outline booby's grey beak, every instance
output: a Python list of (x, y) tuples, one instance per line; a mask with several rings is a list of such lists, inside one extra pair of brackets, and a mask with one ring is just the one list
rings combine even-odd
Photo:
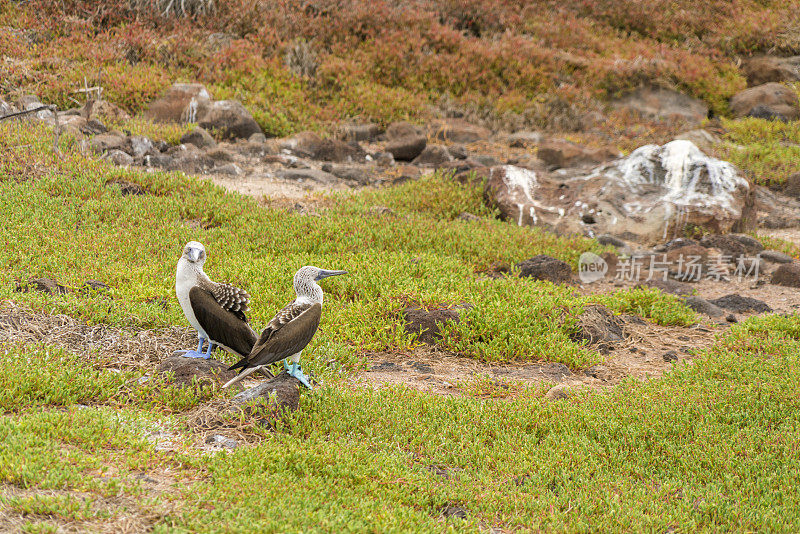
[(188, 251), (189, 260), (193, 262), (197, 262), (199, 259), (202, 252), (202, 250), (198, 248), (191, 247)]
[(319, 274), (316, 276), (315, 281), (319, 281), (325, 278), (338, 275), (347, 274), (347, 271), (343, 270), (320, 270)]

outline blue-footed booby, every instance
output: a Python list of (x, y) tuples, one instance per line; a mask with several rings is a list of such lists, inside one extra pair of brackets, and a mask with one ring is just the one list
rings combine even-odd
[[(204, 247), (200, 242), (192, 241), (185, 246), (176, 271), (176, 295), (189, 324), (197, 330), (199, 340), (197, 350), (175, 351), (188, 357), (209, 359), (212, 351), (218, 346), (240, 357), (250, 354), (257, 337), (247, 321), (245, 313), (248, 309), (249, 297), (247, 292), (229, 284), (212, 282), (202, 269), (207, 256)], [(203, 344), (207, 339), (208, 347), (205, 353), (201, 352)]]
[[(317, 331), (321, 318), (323, 298), (323, 291), (317, 282), (328, 277), (347, 273), (341, 270), (325, 270), (311, 266), (304, 266), (296, 272), (293, 282), (297, 298), (284, 307), (270, 320), (253, 347), (252, 352), (228, 369), (242, 369), (239, 375), (225, 384), (223, 388), (231, 386), (264, 366), (283, 360), (288, 374), (296, 378), (309, 389), (313, 389), (299, 363), (302, 350), (307, 346)], [(287, 358), (291, 360), (291, 368), (287, 362)]]

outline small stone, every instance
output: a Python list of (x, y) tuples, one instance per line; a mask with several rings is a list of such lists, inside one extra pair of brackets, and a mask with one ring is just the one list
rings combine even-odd
[(134, 158), (130, 155), (118, 149), (115, 149), (107, 152), (107, 159), (113, 163), (118, 166), (128, 166), (134, 164)]
[(411, 162), (416, 165), (429, 166), (437, 166), (454, 159), (448, 151), (447, 148), (441, 145), (427, 145), (423, 151)]
[(416, 136), (411, 135), (393, 139), (388, 142), (385, 148), (387, 152), (391, 153), (395, 160), (408, 161), (413, 160), (423, 152), (427, 144), (426, 138), (421, 135)]
[(124, 151), (127, 146), (127, 140), (122, 136), (111, 132), (107, 133), (103, 133), (95, 136), (89, 140), (89, 145), (94, 152), (99, 153), (109, 152), (113, 150), (120, 150)]
[(517, 264), (517, 268), (520, 269), (520, 277), (525, 278), (529, 277), (538, 280), (546, 280), (556, 284), (561, 283), (567, 283), (572, 281), (572, 270), (568, 263), (546, 255), (538, 255)]
[(213, 137), (209, 134), (207, 130), (201, 127), (197, 127), (193, 130), (183, 135), (180, 139), (180, 143), (185, 144), (191, 144), (201, 149), (206, 149), (216, 147), (217, 144)]
[(249, 143), (259, 144), (263, 144), (267, 142), (267, 138), (265, 134), (261, 132), (257, 132), (253, 134), (248, 138)]
[(726, 321), (729, 323), (737, 323), (738, 321), (735, 315), (733, 314), (728, 314), (726, 317)]
[(673, 362), (678, 360), (678, 355), (676, 351), (672, 350), (665, 352), (662, 356), (663, 360), (667, 362)]
[(377, 165), (380, 167), (392, 167), (395, 163), (395, 159), (393, 155), (389, 152), (378, 152), (372, 156), (375, 163)]
[(469, 154), (466, 148), (462, 145), (447, 145), (448, 152), (452, 155), (454, 159), (459, 160), (466, 160)]

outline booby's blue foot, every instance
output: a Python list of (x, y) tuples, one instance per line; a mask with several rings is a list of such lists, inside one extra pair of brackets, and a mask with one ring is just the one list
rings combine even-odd
[(284, 363), (287, 369), (287, 374), (294, 377), (310, 390), (313, 390), (313, 388), (305, 374), (302, 371), (299, 363), (293, 362), (290, 369), (287, 364), (286, 366), (286, 361), (284, 359)]
[(181, 354), (185, 357), (192, 358), (201, 358), (208, 359), (210, 356), (211, 345), (213, 344), (209, 343), (209, 350), (205, 353), (201, 352), (202, 348), (205, 338), (199, 336), (198, 342), (198, 346), (196, 350), (178, 350), (173, 352), (173, 354)]
[(178, 353), (182, 353), (182, 357), (193, 358), (197, 358), (208, 359), (209, 355), (205, 353), (192, 350), (187, 350), (185, 351), (175, 351)]

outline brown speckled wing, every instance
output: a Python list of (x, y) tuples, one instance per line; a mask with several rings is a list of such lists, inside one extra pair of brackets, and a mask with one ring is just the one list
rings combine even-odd
[(321, 318), (321, 304), (298, 304), (292, 303), (279, 311), (262, 332), (249, 355), (234, 365), (230, 369), (254, 367), (274, 363), (303, 350), (312, 339), (318, 328)]

